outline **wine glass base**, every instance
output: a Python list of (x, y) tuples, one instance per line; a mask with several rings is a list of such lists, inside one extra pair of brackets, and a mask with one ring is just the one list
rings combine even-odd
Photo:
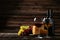
[(41, 39), (44, 37), (37, 37), (35, 38)]
[(52, 38), (49, 36), (45, 36), (45, 38)]

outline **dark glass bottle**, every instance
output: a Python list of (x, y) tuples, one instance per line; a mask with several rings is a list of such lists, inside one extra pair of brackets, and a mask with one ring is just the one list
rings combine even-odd
[(45, 35), (52, 36), (54, 35), (54, 22), (53, 17), (52, 13), (53, 15), (53, 10), (49, 9), (48, 8), (47, 18), (46, 16), (43, 20), (44, 29), (47, 30), (48, 33)]

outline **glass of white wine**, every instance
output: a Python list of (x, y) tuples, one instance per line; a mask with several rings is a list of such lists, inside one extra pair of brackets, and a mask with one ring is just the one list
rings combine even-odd
[(47, 31), (48, 31), (45, 37), (48, 38), (50, 38), (49, 33), (49, 29), (51, 26), (51, 24), (49, 23), (45, 23), (44, 25)]

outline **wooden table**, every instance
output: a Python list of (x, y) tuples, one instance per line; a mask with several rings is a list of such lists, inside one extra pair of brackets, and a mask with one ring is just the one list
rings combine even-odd
[(17, 34), (18, 33), (0, 33), (0, 40), (60, 40), (60, 38), (56, 38), (55, 36), (50, 38), (45, 38), (45, 37), (41, 39), (37, 38), (35, 38), (37, 37), (32, 35), (28, 36), (22, 36), (18, 37)]

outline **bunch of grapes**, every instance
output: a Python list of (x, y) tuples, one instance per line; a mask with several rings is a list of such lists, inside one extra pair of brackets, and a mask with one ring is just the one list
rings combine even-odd
[(29, 36), (27, 35), (32, 34), (32, 28), (30, 26), (28, 29), (24, 30), (24, 33), (23, 31), (21, 35), (25, 36)]
[(32, 27), (28, 26), (21, 26), (19, 32), (18, 31), (18, 36), (21, 36), (19, 35), (23, 36), (27, 36), (32, 33)]

